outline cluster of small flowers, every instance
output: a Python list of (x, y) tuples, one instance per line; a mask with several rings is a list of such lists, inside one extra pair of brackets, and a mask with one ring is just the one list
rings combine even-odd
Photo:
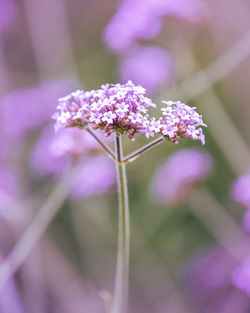
[(57, 121), (56, 126), (56, 130), (62, 127), (71, 126), (85, 127), (86, 124), (91, 124), (94, 129), (103, 129), (108, 136), (114, 132), (121, 134), (126, 133), (130, 139), (134, 139), (136, 133), (144, 132), (149, 122), (149, 116), (147, 113), (150, 106), (155, 107), (155, 105), (150, 98), (145, 97), (146, 90), (143, 87), (134, 85), (130, 80), (125, 84), (111, 84), (102, 85), (101, 89), (88, 91), (78, 90), (63, 98), (59, 98), (59, 104), (57, 108), (59, 112), (55, 113), (53, 117)]
[(196, 107), (191, 107), (179, 101), (174, 102), (172, 101), (163, 101), (166, 105), (166, 107), (161, 109), (163, 117), (160, 117), (159, 120), (152, 118), (147, 128), (146, 136), (153, 136), (154, 133), (163, 135), (167, 139), (177, 144), (180, 137), (188, 137), (194, 140), (201, 140), (202, 144), (205, 145), (205, 137), (202, 129), (200, 126), (206, 126), (202, 119), (202, 116), (196, 112)]
[(145, 90), (143, 87), (134, 85), (130, 80), (125, 84), (104, 85), (98, 90), (84, 91), (78, 90), (65, 97), (59, 99), (58, 111), (52, 116), (56, 121), (55, 129), (57, 130), (63, 127), (77, 127), (84, 128), (88, 123), (95, 129), (100, 129), (104, 131), (107, 136), (115, 132), (117, 134), (125, 134), (134, 141), (136, 133), (145, 133), (147, 138), (156, 134), (161, 134), (168, 140), (177, 143), (180, 137), (188, 137), (197, 140), (201, 140), (204, 145), (205, 139), (202, 130), (199, 126), (206, 126), (203, 122), (201, 115), (198, 114), (195, 107), (191, 107), (179, 101), (175, 102), (171, 101), (163, 102), (167, 105), (162, 110), (163, 117), (158, 119), (149, 117), (147, 113), (149, 107), (156, 107), (150, 98), (145, 97)]

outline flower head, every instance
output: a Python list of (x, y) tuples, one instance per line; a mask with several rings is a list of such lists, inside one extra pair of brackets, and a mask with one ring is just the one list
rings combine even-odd
[[(202, 116), (197, 113), (195, 107), (191, 107), (179, 101), (174, 102), (172, 101), (163, 101), (167, 106), (161, 109), (163, 116), (159, 120), (160, 125), (157, 125), (157, 129), (153, 126), (155, 133), (163, 135), (167, 139), (175, 143), (178, 143), (178, 140), (182, 137), (188, 137), (194, 140), (201, 140), (202, 144), (205, 145), (205, 137), (202, 130), (201, 126), (206, 126), (203, 121)], [(156, 120), (152, 119), (150, 125), (154, 125)]]
[(171, 101), (165, 102), (167, 107), (162, 109), (163, 115), (159, 120), (149, 117), (148, 112), (148, 107), (155, 107), (155, 103), (144, 95), (146, 91), (143, 87), (135, 85), (131, 80), (124, 84), (101, 85), (101, 89), (88, 91), (78, 90), (65, 97), (59, 99), (58, 110), (53, 116), (56, 121), (55, 130), (66, 127), (75, 127), (84, 128), (89, 124), (94, 129), (102, 129), (108, 137), (111, 133), (121, 134), (125, 134), (133, 141), (137, 133), (144, 133), (147, 138), (156, 134), (163, 135), (166, 139), (176, 143), (180, 137), (188, 137), (197, 140), (201, 140), (204, 145), (205, 139), (202, 130), (200, 126), (206, 126), (203, 122), (201, 115), (198, 114), (195, 107), (191, 107), (179, 101), (175, 102)]
[(59, 99), (58, 112), (54, 114), (54, 119), (56, 119), (56, 129), (63, 127), (74, 126), (83, 127), (87, 124), (91, 124), (94, 129), (103, 129), (107, 135), (115, 132), (121, 134), (126, 133), (130, 139), (134, 138), (137, 132), (144, 133), (148, 120), (147, 110), (150, 106), (154, 107), (153, 101), (145, 96), (145, 90), (143, 87), (134, 85), (130, 80), (125, 84), (102, 85), (101, 89), (88, 91), (85, 92), (81, 90), (76, 91), (65, 97)]

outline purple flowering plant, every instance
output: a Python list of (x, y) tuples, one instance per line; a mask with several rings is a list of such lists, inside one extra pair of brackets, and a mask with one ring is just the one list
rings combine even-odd
[[(202, 116), (198, 114), (195, 107), (191, 107), (179, 101), (163, 101), (164, 106), (161, 110), (162, 114), (159, 118), (149, 116), (149, 107), (157, 107), (146, 95), (146, 90), (141, 86), (135, 85), (131, 80), (124, 84), (108, 84), (102, 85), (100, 89), (87, 91), (78, 90), (60, 99), (56, 113), (52, 116), (55, 121), (55, 131), (67, 127), (77, 127), (90, 133), (105, 150), (116, 164), (117, 170), (119, 214), (118, 244), (117, 263), (114, 294), (111, 313), (127, 313), (129, 258), (129, 246), (130, 236), (128, 192), (126, 174), (126, 163), (133, 161), (143, 153), (165, 141), (170, 141), (177, 144), (181, 138), (186, 137), (196, 140), (201, 140), (202, 144), (205, 144), (205, 138), (201, 127), (206, 126), (203, 121)], [(126, 135), (130, 140), (134, 141), (137, 134), (143, 134), (148, 138), (156, 135), (160, 135), (158, 138), (127, 156), (123, 156), (122, 140), (121, 139), (122, 135)], [(96, 135), (96, 129), (102, 130), (107, 137), (114, 133), (115, 141), (115, 152), (107, 146), (103, 139)]]

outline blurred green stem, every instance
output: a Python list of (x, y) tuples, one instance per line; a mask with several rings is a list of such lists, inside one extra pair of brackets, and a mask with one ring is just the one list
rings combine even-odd
[(121, 136), (115, 136), (115, 141), (117, 164), (118, 195), (118, 199), (119, 205), (118, 210), (118, 242), (117, 261), (115, 282), (115, 286), (113, 302), (112, 313), (126, 313), (127, 311), (128, 288), (129, 272), (129, 256), (130, 234), (129, 210), (128, 195), (126, 172), (125, 164), (121, 164), (123, 154)]

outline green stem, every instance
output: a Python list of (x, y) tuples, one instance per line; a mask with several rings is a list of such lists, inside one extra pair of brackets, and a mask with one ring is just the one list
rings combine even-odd
[(133, 161), (137, 158), (142, 154), (148, 151), (154, 147), (160, 144), (165, 141), (164, 137), (160, 137), (152, 141), (148, 144), (137, 150), (126, 157), (122, 160), (122, 163), (132, 162)]
[(114, 153), (100, 138), (89, 128), (85, 128), (88, 133), (92, 135), (95, 139), (103, 148), (107, 153), (109, 157), (110, 157), (114, 160), (113, 161), (117, 162), (117, 161), (116, 157)]
[(128, 195), (126, 173), (126, 169), (125, 164), (121, 164), (122, 158), (122, 148), (121, 135), (115, 137), (116, 156), (117, 162), (118, 193), (119, 208), (118, 215), (119, 222), (118, 225), (118, 243), (117, 262), (114, 294), (113, 305), (111, 312), (114, 313), (126, 313), (127, 311), (128, 290), (129, 270), (129, 255), (130, 233), (129, 210)]

